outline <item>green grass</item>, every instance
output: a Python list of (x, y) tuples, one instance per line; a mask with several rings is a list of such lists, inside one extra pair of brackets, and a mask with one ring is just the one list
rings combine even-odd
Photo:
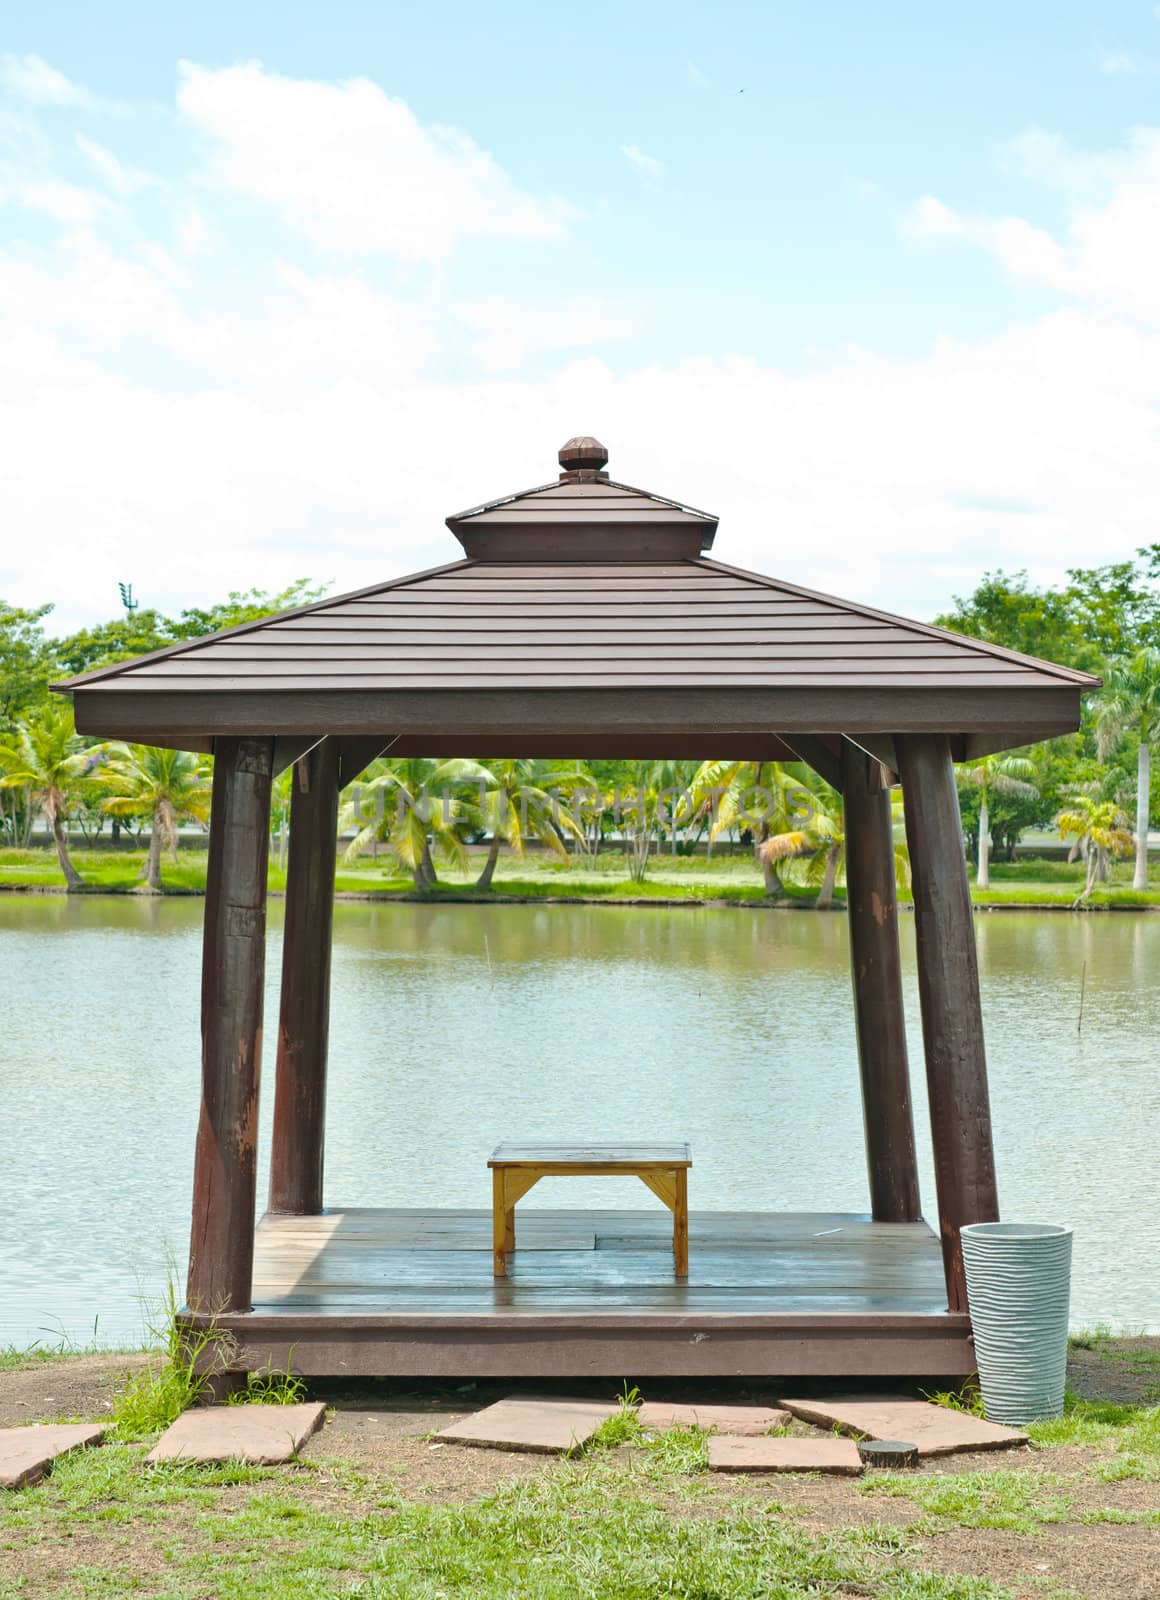
[(73, 1358), (92, 1355), (109, 1356), (140, 1353), (141, 1347), (100, 1344), (96, 1339), (86, 1344), (79, 1344), (65, 1337), (61, 1337), (52, 1342), (37, 1341), (27, 1346), (18, 1346), (11, 1344), (0, 1346), (0, 1372), (27, 1370), (50, 1364), (55, 1364)]
[[(522, 860), (502, 855), (489, 898), (702, 901), (768, 904), (758, 868), (748, 852), (714, 857), (658, 855), (651, 859), (647, 879), (638, 885), (628, 877), (625, 857), (618, 851), (609, 849), (596, 858), (561, 860), (552, 855), (534, 853)], [(1082, 888), (1083, 868), (1063, 862), (1026, 859), (992, 865), (992, 887), (986, 891), (971, 890), (977, 904), (1070, 906)], [(90, 892), (129, 892), (139, 888), (145, 852), (76, 849), (73, 860)], [(339, 862), (335, 885), (340, 893), (414, 895), (414, 883), (384, 852), (376, 863), (364, 855), (355, 862)], [(64, 889), (54, 851), (38, 847), (30, 850), (0, 849), (0, 887)], [(1131, 864), (1116, 866), (1111, 884), (1097, 888), (1088, 902), (1093, 909), (1160, 905), (1160, 885), (1144, 893), (1131, 890)], [(165, 893), (203, 893), (207, 858), (204, 850), (180, 851), (176, 862), (162, 861), (162, 879)], [(447, 900), (478, 897), (474, 885), (482, 866), (482, 856), (473, 857), (466, 872), (439, 865), (439, 884), (432, 898)], [(811, 903), (815, 891), (790, 883), (779, 898), (784, 903)], [(274, 892), (285, 888), (285, 870), (272, 860), (268, 884)], [(835, 899), (841, 904), (845, 892), (840, 886)]]
[(859, 1492), (868, 1496), (903, 1497), (920, 1507), (923, 1531), (933, 1532), (944, 1526), (1003, 1529), (1033, 1534), (1040, 1526), (1069, 1520), (1069, 1501), (1057, 1492), (1064, 1481), (1053, 1474), (1023, 1471), (988, 1470), (956, 1474), (876, 1474), (865, 1477), (859, 1484)]
[(976, 1382), (969, 1381), (957, 1389), (924, 1394), (925, 1398), (934, 1404), (981, 1418), (985, 1418), (986, 1413), (982, 1393)]
[[(366, 1600), (621, 1600), (805, 1600), (850, 1593), (879, 1600), (1004, 1600), (1007, 1591), (983, 1579), (917, 1570), (910, 1541), (892, 1526), (811, 1533), (774, 1501), (732, 1502), (695, 1516), (676, 1515), (653, 1483), (605, 1458), (590, 1458), (459, 1506), (401, 1501), (388, 1486), (365, 1485), (358, 1511), (322, 1502), (312, 1490), (328, 1463), (296, 1473), (245, 1467), (141, 1469), (138, 1449), (116, 1444), (65, 1459), (42, 1486), (9, 1496), (0, 1517), (0, 1541), (34, 1552), (43, 1543), (73, 1597), (128, 1595), (139, 1589), (163, 1600), (193, 1600), (212, 1592), (217, 1600), (326, 1600), (347, 1592)], [(80, 1524), (89, 1531), (74, 1566), (68, 1568), (68, 1550)], [(144, 1582), (128, 1543), (155, 1556)]]
[[(1119, 1342), (1108, 1325), (1100, 1323), (1093, 1330), (1082, 1330), (1069, 1336), (1070, 1349), (1089, 1351), (1108, 1361), (1117, 1363), (1139, 1378), (1153, 1380), (1144, 1386), (1143, 1398), (1149, 1401), (1160, 1401), (1160, 1348), (1129, 1348)], [(1121, 1339), (1131, 1338), (1132, 1334), (1122, 1334)]]
[(675, 1476), (685, 1478), (695, 1476), (707, 1470), (709, 1431), (696, 1426), (688, 1427), (678, 1426), (664, 1431), (644, 1441), (644, 1454), (646, 1469), (656, 1477)]
[(641, 1438), (641, 1428), (637, 1412), (641, 1392), (635, 1387), (631, 1388), (625, 1383), (618, 1401), (618, 1410), (601, 1424), (588, 1442), (588, 1450), (605, 1450), (639, 1442)]
[(214, 1353), (220, 1335), (211, 1329), (191, 1334), (179, 1329), (177, 1318), (181, 1302), (174, 1273), (171, 1268), (164, 1296), (147, 1316), (147, 1326), (153, 1340), (152, 1358), (146, 1366), (130, 1374), (112, 1400), (111, 1421), (119, 1439), (133, 1441), (152, 1440), (201, 1397), (206, 1387), (208, 1372), (215, 1368)]
[(1035, 1445), (1046, 1448), (1056, 1446), (1104, 1446), (1106, 1452), (1093, 1469), (1095, 1476), (1104, 1483), (1131, 1479), (1160, 1483), (1160, 1406), (1132, 1407), (1105, 1402), (1081, 1400), (1069, 1392), (1062, 1417), (1032, 1424), (1026, 1430)]
[(279, 1406), (299, 1404), (306, 1392), (306, 1384), (288, 1371), (271, 1369), (246, 1373), (245, 1383), (227, 1395), (227, 1405), (244, 1405), (259, 1404)]

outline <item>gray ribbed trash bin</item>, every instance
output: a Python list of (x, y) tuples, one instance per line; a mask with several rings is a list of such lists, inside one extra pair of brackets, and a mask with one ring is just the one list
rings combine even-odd
[(1062, 1414), (1066, 1369), (1072, 1230), (1061, 1226), (1002, 1223), (978, 1223), (962, 1227), (961, 1235), (972, 1329), (986, 1416), (997, 1423), (1016, 1425)]

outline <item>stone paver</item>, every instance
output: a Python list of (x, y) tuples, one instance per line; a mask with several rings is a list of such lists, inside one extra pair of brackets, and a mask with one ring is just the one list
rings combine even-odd
[(146, 1464), (180, 1460), (210, 1463), (234, 1460), (263, 1465), (274, 1465), (290, 1461), (308, 1437), (323, 1425), (326, 1407), (320, 1402), (282, 1406), (258, 1404), (196, 1408), (186, 1412), (169, 1427), (146, 1457)]
[(708, 1441), (708, 1464), (711, 1471), (742, 1473), (794, 1473), (815, 1472), (852, 1476), (860, 1475), (864, 1469), (854, 1440), (837, 1438), (761, 1437), (743, 1437), (716, 1435)]
[(1027, 1434), (965, 1413), (911, 1398), (867, 1395), (810, 1400), (785, 1398), (782, 1404), (798, 1418), (825, 1427), (835, 1427), (861, 1437), (914, 1441), (920, 1456), (926, 1458), (954, 1453), (1003, 1448), (1028, 1443)]
[(706, 1404), (677, 1404), (645, 1401), (640, 1404), (637, 1414), (641, 1427), (650, 1431), (662, 1431), (675, 1427), (697, 1427), (735, 1436), (758, 1436), (768, 1434), (771, 1429), (783, 1427), (793, 1420), (787, 1411), (775, 1408)]
[(39, 1482), (57, 1458), (77, 1449), (99, 1445), (105, 1430), (101, 1425), (51, 1425), (47, 1424), (0, 1429), (0, 1488), (19, 1489)]
[(605, 1420), (619, 1411), (619, 1405), (583, 1400), (534, 1399), (514, 1396), (503, 1399), (440, 1431), (435, 1437), (440, 1441), (483, 1447), (540, 1453), (562, 1453), (584, 1445)]

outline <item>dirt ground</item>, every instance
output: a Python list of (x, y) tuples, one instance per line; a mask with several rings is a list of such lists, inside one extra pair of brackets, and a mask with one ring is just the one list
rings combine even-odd
[[(1108, 1458), (1108, 1446), (1028, 1448), (943, 1458), (924, 1464), (913, 1477), (978, 1473), (1051, 1474), (1051, 1487), (1033, 1492), (1065, 1497), (1069, 1505), (1060, 1522), (1038, 1524), (1033, 1532), (959, 1525), (950, 1519), (925, 1520), (916, 1499), (860, 1493), (856, 1481), (821, 1477), (747, 1479), (701, 1476), (695, 1498), (673, 1496), (673, 1510), (683, 1516), (711, 1515), (736, 1499), (777, 1501), (813, 1531), (873, 1524), (909, 1527), (918, 1539), (921, 1566), (991, 1579), (1022, 1600), (1160, 1600), (1160, 1526), (1128, 1521), (1084, 1524), (1083, 1515), (1151, 1517), (1160, 1525), (1160, 1484), (1135, 1479), (1101, 1482), (1095, 1470)], [(315, 1471), (286, 1468), (297, 1497), (356, 1517), (388, 1488), (403, 1498), (445, 1504), (466, 1501), (512, 1482), (568, 1469), (552, 1458), (454, 1446), (432, 1439), (433, 1432), (504, 1394), (521, 1391), (518, 1382), (412, 1387), (384, 1381), (360, 1386), (318, 1385), (310, 1393), (331, 1408), (326, 1425), (303, 1449)], [(89, 1356), (0, 1374), (0, 1427), (69, 1417), (99, 1420), (124, 1374), (146, 1358)], [(1072, 1352), (1069, 1381), (1082, 1398), (1134, 1405), (1160, 1402), (1160, 1338), (1101, 1341), (1095, 1348)], [(775, 1402), (779, 1385), (663, 1385), (641, 1384), (649, 1398)], [(70, 1548), (69, 1563), (101, 1564), (103, 1534), (95, 1527), (76, 1530), (86, 1549)], [(38, 1589), (35, 1570), (25, 1570), (21, 1596), (61, 1593), (55, 1584)], [(567, 1384), (558, 1391), (609, 1398), (607, 1385)], [(141, 1534), (140, 1573), (152, 1566), (151, 1534), (145, 1526)], [(223, 1504), (243, 1500), (252, 1490), (239, 1485), (223, 1491)], [(13, 1568), (0, 1550), (0, 1589)], [(124, 1530), (116, 1538), (116, 1561), (125, 1562)], [(622, 1447), (616, 1457), (629, 1464), (633, 1448)], [(34, 1568), (53, 1554), (36, 1551)]]

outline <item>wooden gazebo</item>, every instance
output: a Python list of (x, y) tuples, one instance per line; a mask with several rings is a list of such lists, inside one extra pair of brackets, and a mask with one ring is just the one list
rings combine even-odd
[[(80, 732), (215, 754), (203, 959), (201, 1111), (197, 1142), (186, 1317), (194, 1324), (213, 1318), (234, 1335), (238, 1368), (287, 1364), (311, 1374), (961, 1374), (974, 1370), (958, 1229), (998, 1213), (972, 914), (952, 763), (1075, 730), (1086, 675), (713, 561), (714, 517), (609, 479), (603, 447), (584, 437), (561, 449), (559, 480), (447, 518), (464, 559), (87, 674), (68, 683)], [(692, 1212), (689, 1277), (675, 1277), (662, 1213), (525, 1212), (532, 1248), (518, 1250), (508, 1278), (492, 1279), (485, 1148), (480, 1150), (480, 1212), (440, 1211), (422, 1194), (412, 1212), (323, 1209), (323, 1157), (332, 908), (338, 792), (385, 749), (394, 754), (805, 760), (844, 796), (850, 938), (870, 1196), (867, 1217)], [(271, 780), (295, 762), (268, 1209), (254, 1231)], [(939, 1222), (937, 1238), (920, 1216), (902, 998), (889, 785), (903, 782)]]

